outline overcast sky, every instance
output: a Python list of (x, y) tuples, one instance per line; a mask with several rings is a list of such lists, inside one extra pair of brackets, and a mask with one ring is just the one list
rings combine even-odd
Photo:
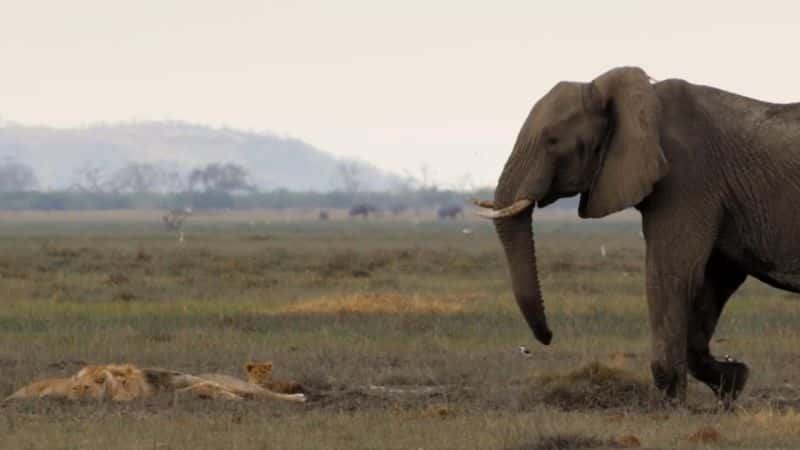
[(70, 127), (105, 121), (172, 119), (294, 136), (337, 155), (352, 156), (391, 170), (416, 172), (426, 163), (438, 181), (451, 184), (468, 176), (480, 184), (494, 184), (530, 106), (558, 80), (588, 80), (617, 65), (640, 65), (656, 79), (677, 77), (772, 101), (800, 101), (798, 45), (800, 10), (796, 2), (612, 1), (329, 0), (325, 1), (279, 0), (157, 0), (120, 1), (98, 0), (0, 0), (0, 118), (23, 123)]

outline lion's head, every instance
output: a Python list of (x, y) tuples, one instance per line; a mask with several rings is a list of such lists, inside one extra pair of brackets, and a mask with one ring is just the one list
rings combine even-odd
[(116, 388), (116, 381), (111, 373), (102, 366), (87, 366), (82, 369), (73, 377), (67, 397), (73, 400), (103, 400), (107, 398), (111, 398)]
[(259, 385), (269, 381), (272, 379), (272, 372), (273, 364), (270, 360), (266, 362), (250, 362), (245, 365), (245, 370), (248, 376), (248, 380), (250, 383)]
[(93, 379), (97, 385), (101, 379), (106, 387), (106, 395), (113, 400), (118, 401), (129, 401), (136, 398), (149, 396), (152, 392), (152, 388), (147, 382), (141, 370), (132, 365), (126, 364), (124, 365), (107, 365), (89, 366), (85, 367), (79, 371), (75, 378), (84, 380), (83, 385), (87, 384), (88, 380)]
[(129, 364), (123, 365), (110, 365), (106, 366), (117, 382), (118, 389), (113, 393), (113, 399), (117, 401), (127, 401), (142, 397), (146, 397), (152, 394), (152, 388), (139, 368)]

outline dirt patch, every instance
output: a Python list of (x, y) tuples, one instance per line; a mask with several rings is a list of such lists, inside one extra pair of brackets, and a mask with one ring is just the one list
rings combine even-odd
[(546, 404), (568, 410), (612, 409), (616, 408), (629, 409), (642, 409), (652, 407), (656, 402), (657, 397), (651, 388), (649, 383), (622, 369), (607, 366), (598, 362), (593, 362), (569, 373), (542, 375), (534, 378), (535, 384), (543, 389), (541, 400)]
[(394, 402), (387, 397), (375, 395), (371, 395), (363, 390), (355, 389), (348, 389), (323, 392), (319, 392), (305, 404), (308, 409), (320, 409), (337, 412), (353, 412), (373, 409), (389, 409)]
[(721, 435), (719, 431), (712, 427), (708, 426), (701, 428), (697, 430), (688, 437), (688, 441), (694, 443), (715, 443), (721, 441)]
[(438, 297), (415, 295), (404, 295), (396, 293), (355, 293), (344, 295), (322, 297), (289, 305), (271, 313), (281, 315), (328, 315), (351, 314), (386, 315), (427, 314), (455, 314), (464, 312), (470, 304), (477, 299), (472, 295)]
[(626, 448), (637, 448), (641, 447), (641, 442), (636, 436), (632, 435), (624, 435), (622, 436), (615, 437), (609, 440), (609, 445), (613, 447)]

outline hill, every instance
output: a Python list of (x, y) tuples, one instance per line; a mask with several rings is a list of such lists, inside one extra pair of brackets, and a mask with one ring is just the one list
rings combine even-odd
[(353, 167), (361, 189), (378, 191), (390, 189), (403, 181), (400, 176), (381, 170), (367, 163), (338, 158), (301, 140), (264, 133), (249, 132), (223, 128), (216, 128), (179, 122), (136, 122), (128, 123), (94, 125), (80, 128), (64, 129), (3, 123), (0, 127), (0, 158), (8, 158), (30, 166), (37, 175), (41, 189), (65, 189), (75, 182), (77, 172), (88, 167), (100, 168), (108, 173), (128, 163), (152, 163), (184, 174), (195, 168), (214, 162), (232, 162), (246, 167), (255, 185), (264, 190), (281, 188), (296, 191), (329, 191), (343, 186), (342, 166)]

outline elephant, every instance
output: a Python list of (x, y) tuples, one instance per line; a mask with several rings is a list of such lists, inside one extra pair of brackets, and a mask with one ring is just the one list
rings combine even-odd
[(452, 205), (448, 206), (443, 206), (438, 209), (437, 214), (439, 219), (455, 219), (459, 216), (463, 216), (463, 207), (456, 205)]
[(508, 264), (513, 295), (530, 328), (541, 343), (549, 345), (553, 335), (547, 323), (537, 270), (532, 212), (565, 197), (579, 195), (578, 215), (582, 218), (599, 218), (632, 207), (640, 213), (645, 244), (645, 277), (651, 339), (651, 371), (654, 384), (670, 401), (680, 404), (686, 401), (687, 372), (710, 387), (726, 405), (735, 400), (747, 382), (749, 370), (746, 364), (726, 357), (720, 361), (712, 356), (709, 345), (724, 305), (749, 275), (784, 291), (800, 292), (800, 154), (800, 103), (784, 104), (768, 103), (680, 79), (652, 80), (642, 68), (618, 66), (588, 82), (559, 82), (533, 106), (522, 126), (500, 176), (493, 200), (475, 201), (485, 217), (492, 219)]
[(370, 213), (378, 213), (379, 209), (375, 206), (367, 203), (363, 203), (361, 204), (357, 204), (351, 207), (349, 211), (349, 215), (352, 219), (354, 217), (360, 216), (364, 219), (367, 219)]

